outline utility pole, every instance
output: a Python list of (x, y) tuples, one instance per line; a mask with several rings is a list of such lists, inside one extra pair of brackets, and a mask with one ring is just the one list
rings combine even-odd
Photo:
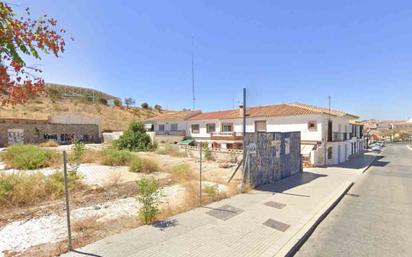
[(195, 110), (195, 90), (194, 73), (194, 38), (192, 34), (192, 94), (193, 106), (192, 104), (193, 110)]
[(243, 193), (244, 188), (246, 169), (246, 149), (247, 151), (246, 142), (246, 113), (247, 115), (246, 108), (247, 108), (246, 101), (246, 88), (243, 88), (243, 114), (242, 112), (243, 120), (242, 129), (243, 147), (243, 163), (242, 182), (242, 190), (241, 190)]

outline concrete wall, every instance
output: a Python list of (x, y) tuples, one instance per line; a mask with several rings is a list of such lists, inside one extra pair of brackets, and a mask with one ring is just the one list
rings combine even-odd
[(8, 139), (8, 131), (10, 130), (19, 129), (23, 130), (23, 143), (28, 144), (28, 143), (35, 144), (44, 142), (48, 140), (45, 136), (46, 134), (51, 135), (56, 135), (58, 142), (64, 143), (61, 136), (63, 135), (63, 138), (68, 138), (79, 139), (84, 140), (88, 142), (93, 142), (97, 143), (100, 142), (100, 136), (99, 129), (98, 125), (94, 124), (54, 124), (46, 122), (31, 122), (20, 120), (21, 121), (0, 120), (0, 146), (5, 146), (9, 144)]

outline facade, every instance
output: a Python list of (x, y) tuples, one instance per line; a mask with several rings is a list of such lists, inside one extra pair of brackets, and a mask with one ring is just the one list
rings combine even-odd
[[(246, 132), (294, 132), (296, 131), (301, 133), (301, 151), (306, 165), (311, 166), (336, 165), (345, 161), (363, 152), (363, 143), (362, 124), (354, 122), (358, 116), (343, 112), (299, 103), (293, 103), (291, 104), (282, 104), (252, 107), (247, 108), (246, 128)], [(186, 119), (186, 138), (190, 138), (198, 142), (207, 143), (211, 148), (228, 149), (242, 149), (242, 120), (243, 108), (238, 109), (214, 112), (199, 113)]]
[(61, 144), (67, 144), (71, 143), (75, 140), (79, 140), (85, 142), (90, 142), (97, 143), (101, 141), (101, 125), (99, 120), (94, 118), (88, 117), (73, 113), (68, 113), (51, 116), (48, 119), (42, 120), (8, 118), (0, 118), (0, 147), (15, 144), (36, 144), (44, 142), (48, 140), (54, 140)]
[(186, 133), (188, 129), (187, 124), (188, 126), (187, 119), (202, 112), (199, 111), (184, 111), (180, 112), (175, 112), (162, 114), (150, 119), (145, 120), (145, 126), (147, 130), (153, 133), (149, 133), (153, 139), (153, 141), (161, 142), (176, 143), (182, 141), (186, 137)]

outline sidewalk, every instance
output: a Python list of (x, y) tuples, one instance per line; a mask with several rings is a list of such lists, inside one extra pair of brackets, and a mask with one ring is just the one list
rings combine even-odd
[[(306, 232), (317, 219), (321, 215), (346, 192), (352, 182), (356, 180), (376, 157), (368, 155), (349, 161), (345, 166), (307, 169), (302, 173), (285, 179), (274, 185), (265, 186), (246, 194), (238, 195), (170, 218), (152, 226), (143, 226), (99, 241), (78, 250), (96, 256), (208, 256), (284, 256)], [(62, 256), (86, 256), (72, 252)]]

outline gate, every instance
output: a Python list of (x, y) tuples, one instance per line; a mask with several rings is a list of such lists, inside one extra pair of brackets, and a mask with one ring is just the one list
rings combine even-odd
[(245, 182), (249, 182), (252, 187), (267, 184), (271, 184), (281, 179), (288, 177), (297, 173), (302, 172), (302, 158), (300, 150), (301, 150), (300, 132), (258, 132), (254, 133), (245, 133), (246, 159)]

